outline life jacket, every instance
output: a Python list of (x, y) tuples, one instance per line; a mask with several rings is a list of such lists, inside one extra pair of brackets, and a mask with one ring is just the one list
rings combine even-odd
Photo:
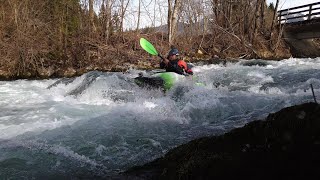
[(189, 68), (188, 67), (187, 63), (185, 61), (181, 60), (173, 60), (169, 62), (167, 66), (163, 61), (160, 65), (161, 68), (165, 68), (167, 72), (176, 72), (176, 73), (184, 75), (185, 73), (192, 74), (193, 74), (192, 70)]
[(177, 63), (179, 67), (183, 68), (185, 71), (188, 69), (187, 64), (185, 61), (181, 60), (180, 59)]
[(188, 64), (184, 61), (183, 60), (179, 60), (178, 62), (178, 66), (182, 68), (183, 68), (184, 71), (189, 74), (193, 75), (193, 72), (191, 68), (189, 68)]

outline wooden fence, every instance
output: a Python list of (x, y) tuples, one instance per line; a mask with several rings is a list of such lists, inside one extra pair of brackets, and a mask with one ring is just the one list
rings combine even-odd
[(319, 14), (320, 16), (320, 2), (316, 2), (316, 3), (309, 4), (301, 6), (291, 8), (278, 11), (278, 23), (280, 24), (287, 23), (291, 23), (309, 20), (320, 18)]

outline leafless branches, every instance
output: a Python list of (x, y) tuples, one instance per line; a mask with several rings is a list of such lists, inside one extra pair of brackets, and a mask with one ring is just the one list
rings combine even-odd
[[(142, 35), (151, 38), (160, 51), (166, 51), (169, 45), (176, 45), (187, 51), (200, 50), (208, 54), (224, 54), (232, 56), (243, 56), (243, 54), (257, 54), (255, 47), (261, 43), (261, 37), (269, 35), (269, 40), (275, 28), (275, 9), (267, 8), (265, 0), (149, 0), (87, 0), (83, 1), (73, 0), (61, 0), (57, 1), (45, 0), (2, 0), (0, 4), (0, 70), (5, 69), (15, 76), (41, 76), (45, 69), (53, 68), (57, 71), (65, 67), (71, 67), (76, 69), (118, 63), (115, 59), (125, 57), (132, 63), (131, 56), (137, 58), (134, 54), (140, 53), (138, 42), (141, 33), (150, 33)], [(271, 42), (278, 48), (280, 40), (277, 38)], [(129, 20), (131, 27), (125, 22)]]

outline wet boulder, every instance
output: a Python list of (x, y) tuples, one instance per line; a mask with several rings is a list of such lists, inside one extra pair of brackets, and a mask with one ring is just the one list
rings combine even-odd
[(186, 144), (180, 146), (168, 152), (165, 156), (143, 166), (131, 168), (124, 174), (130, 178), (147, 179), (215, 179), (238, 178), (260, 179), (281, 178), (290, 178), (297, 179), (319, 177), (320, 173), (320, 105), (313, 103), (307, 103), (301, 105), (285, 108), (278, 112), (271, 114), (264, 120), (254, 121), (241, 128), (235, 129), (221, 136), (206, 137), (194, 140)]

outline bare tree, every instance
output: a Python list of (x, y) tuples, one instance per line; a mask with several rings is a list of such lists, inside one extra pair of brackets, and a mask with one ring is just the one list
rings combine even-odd
[(120, 7), (120, 30), (121, 34), (123, 31), (123, 27), (125, 14), (127, 10), (129, 2), (130, 2), (130, 0), (124, 1), (126, 0), (120, 0), (120, 4), (121, 2)]
[[(186, 0), (182, 5), (181, 9), (180, 22), (182, 22), (183, 26), (183, 32), (185, 39), (189, 45), (190, 44), (193, 48), (197, 46), (198, 49), (201, 49), (202, 43), (206, 33), (208, 33), (207, 30), (208, 18), (206, 14), (205, 16), (206, 6), (206, 2), (203, 0)], [(201, 35), (202, 35), (201, 42), (194, 41), (194, 39), (199, 39), (197, 38)]]
[(137, 24), (136, 31), (140, 30), (139, 29), (140, 23), (141, 9), (141, 0), (138, 0), (138, 11)]
[(168, 34), (169, 44), (173, 44), (174, 39), (176, 34), (178, 19), (178, 14), (179, 16), (182, 0), (168, 0)]
[(90, 30), (94, 32), (96, 31), (96, 27), (94, 21), (94, 11), (93, 7), (94, 3), (94, 0), (89, 0), (89, 16), (90, 26)]
[(100, 19), (102, 32), (102, 36), (103, 36), (106, 43), (107, 44), (108, 44), (109, 38), (112, 33), (112, 9), (114, 5), (115, 1), (116, 0), (103, 0), (101, 5), (100, 12)]
[[(151, 27), (154, 27), (155, 26), (156, 12), (156, 6), (157, 2), (158, 1), (154, 0), (153, 13), (152, 15), (150, 12), (150, 8), (151, 10), (150, 6), (153, 1), (153, 0), (149, 1), (150, 2), (146, 1), (148, 2), (142, 1), (141, 2), (141, 3), (143, 7), (145, 12), (151, 21), (152, 23), (151, 22)], [(161, 14), (161, 11), (160, 8), (158, 14)]]
[(258, 28), (258, 18), (259, 14), (260, 0), (257, 0), (255, 6), (255, 13), (252, 19), (253, 21), (254, 26), (253, 29), (253, 33), (251, 34), (252, 36), (250, 38), (251, 44), (255, 39), (257, 34)]
[[(153, 14), (152, 27), (155, 27), (156, 19), (156, 12), (157, 4), (157, 0), (154, 0), (153, 12), (155, 12)], [(160, 13), (159, 11), (158, 13)]]
[(276, 15), (278, 10), (279, 0), (277, 0), (276, 3), (276, 4), (273, 14), (272, 23), (270, 28), (270, 32), (272, 35), (272, 33), (276, 19)]
[(260, 8), (260, 26), (262, 27), (260, 27), (264, 32), (265, 28), (265, 12), (266, 4), (265, 0), (261, 0), (260, 3), (261, 3)]

